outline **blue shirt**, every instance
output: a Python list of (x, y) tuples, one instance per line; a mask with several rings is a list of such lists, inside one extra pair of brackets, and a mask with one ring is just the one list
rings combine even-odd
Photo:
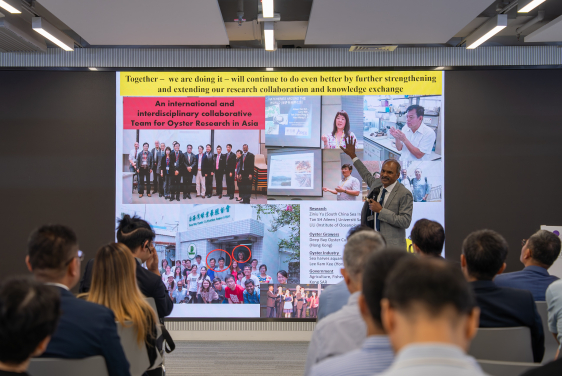
[(309, 376), (338, 376), (342, 375), (351, 376), (368, 376), (385, 371), (392, 363), (394, 358), (393, 350), (387, 335), (367, 336), (361, 348), (342, 355), (330, 358), (313, 366)]
[(186, 299), (187, 295), (187, 291), (186, 289), (182, 287), (182, 291), (179, 291), (177, 288), (172, 294), (173, 296), (176, 300), (176, 302), (174, 303), (178, 304), (182, 301)]
[(342, 281), (337, 284), (327, 287), (321, 294), (319, 298), (319, 305), (318, 309), (317, 320), (319, 321), (330, 314), (340, 310), (343, 306), (347, 304), (350, 294), (345, 281)]
[(452, 345), (440, 343), (420, 343), (406, 346), (400, 350), (396, 356), (394, 363), (384, 372), (379, 376), (452, 376), (485, 376), (475, 359), (467, 355), (459, 348)]
[(260, 304), (260, 295), (258, 290), (256, 289), (255, 288), (253, 294), (249, 294), (246, 289), (243, 293), (244, 300), (244, 304)]
[(211, 280), (212, 281), (214, 279), (215, 273), (214, 271), (209, 268), (208, 267), (207, 274)]
[(415, 178), (414, 177), (411, 181), (412, 187), (413, 185), (413, 190), (412, 195), (413, 193), (414, 202), (422, 202), (424, 198), (425, 195), (429, 195), (431, 187), (431, 185), (427, 183), (427, 179), (426, 177), (419, 180)]
[(545, 294), (548, 287), (551, 283), (558, 280), (560, 278), (549, 274), (545, 268), (538, 266), (531, 265), (520, 271), (502, 274), (495, 277), (494, 281), (497, 286), (527, 290), (531, 292), (535, 301), (546, 301)]

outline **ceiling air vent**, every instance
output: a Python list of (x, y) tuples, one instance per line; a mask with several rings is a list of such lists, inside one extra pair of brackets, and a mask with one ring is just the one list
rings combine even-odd
[(13, 52), (36, 51), (40, 51), (47, 52), (47, 47), (45, 41), (40, 35), (31, 29), (31, 25), (18, 18), (13, 18), (8, 21), (6, 18), (0, 18), (0, 52)]
[(349, 51), (352, 52), (367, 52), (384, 51), (388, 51), (390, 52), (395, 50), (398, 46), (396, 45), (354, 45), (350, 47)]

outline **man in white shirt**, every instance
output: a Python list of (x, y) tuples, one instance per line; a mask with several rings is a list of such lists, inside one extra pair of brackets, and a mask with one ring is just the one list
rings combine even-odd
[(358, 304), (358, 300), (361, 293), (363, 273), (367, 258), (372, 254), (385, 248), (386, 244), (380, 233), (373, 231), (361, 231), (350, 236), (345, 246), (343, 255), (344, 267), (341, 271), (348, 289), (351, 294), (346, 305), (336, 312), (329, 315), (317, 324), (310, 342), (304, 374), (309, 376), (312, 366), (330, 357), (341, 355), (353, 350), (360, 348), (367, 335), (367, 327), (361, 316)]
[(138, 154), (139, 144), (139, 142), (135, 142), (134, 145), (134, 149), (131, 149), (130, 153), (129, 151), (129, 160), (130, 164), (129, 169), (131, 172), (136, 172), (137, 168), (136, 166)]
[(324, 192), (328, 192), (337, 195), (337, 201), (353, 201), (357, 199), (360, 194), (361, 186), (359, 180), (351, 175), (353, 169), (352, 165), (348, 164), (344, 164), (341, 169), (343, 178), (338, 186), (334, 189), (330, 189), (326, 187), (322, 188)]
[(404, 132), (394, 128), (390, 128), (390, 134), (395, 138), (397, 151), (401, 151), (400, 161), (419, 160), (431, 160), (431, 154), (436, 138), (436, 132), (429, 127), (423, 124), (424, 111), (424, 107), (417, 105), (412, 105), (407, 108), (406, 113), (406, 123), (407, 127), (403, 128)]
[(477, 331), (480, 311), (477, 305), (473, 291), (457, 266), (437, 258), (428, 258), (412, 257), (401, 260), (387, 277), (382, 302), (382, 322), (396, 354), (395, 359), (390, 368), (380, 375), (387, 376), (483, 376), (484, 374), (473, 357), (465, 355)]
[(252, 268), (251, 264), (246, 264), (243, 271), (244, 275), (243, 279), (241, 281), (241, 286), (245, 288), (245, 282), (248, 280), (252, 280), (254, 283), (255, 288), (259, 289), (260, 285), (260, 283), (258, 277), (252, 274)]
[[(413, 188), (412, 186), (410, 177), (408, 177), (406, 168), (403, 168), (401, 172), (401, 175), (397, 182), (399, 182), (407, 189), (408, 189), (411, 193)], [(380, 173), (379, 176), (380, 178)]]

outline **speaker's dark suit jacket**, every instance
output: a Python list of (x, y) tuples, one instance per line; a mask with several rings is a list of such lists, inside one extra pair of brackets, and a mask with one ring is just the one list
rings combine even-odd
[(99, 355), (104, 356), (110, 376), (129, 376), (129, 365), (121, 345), (113, 312), (106, 307), (77, 298), (70, 292), (60, 287), (55, 287), (60, 291), (61, 299), (61, 308), (62, 314), (56, 330), (49, 343), (46, 352), (41, 356), (51, 358), (79, 359)]
[[(173, 308), (173, 303), (166, 290), (166, 288), (160, 277), (144, 268), (142, 266), (138, 260), (136, 260), (137, 264), (136, 275), (138, 286), (142, 294), (146, 297), (152, 297), (155, 301), (159, 318), (162, 318), (169, 315)], [(80, 284), (79, 293), (88, 292), (90, 289), (93, 269), (94, 259), (91, 259), (87, 264)]]
[(530, 328), (534, 361), (541, 363), (544, 353), (544, 335), (542, 321), (538, 313), (533, 296), (529, 291), (510, 288), (499, 287), (492, 281), (475, 281), (470, 283), (476, 295), (477, 303), (481, 310), (480, 319), (480, 327), (485, 328), (514, 327), (525, 326)]

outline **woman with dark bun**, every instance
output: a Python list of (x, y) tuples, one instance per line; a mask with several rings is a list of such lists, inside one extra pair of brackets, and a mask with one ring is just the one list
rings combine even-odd
[(350, 122), (349, 117), (346, 111), (342, 110), (338, 112), (337, 111), (334, 121), (332, 133), (321, 137), (323, 144), (324, 149), (337, 149), (341, 147), (346, 147), (346, 138), (350, 136), (353, 142), (356, 138), (353, 132), (350, 131)]

